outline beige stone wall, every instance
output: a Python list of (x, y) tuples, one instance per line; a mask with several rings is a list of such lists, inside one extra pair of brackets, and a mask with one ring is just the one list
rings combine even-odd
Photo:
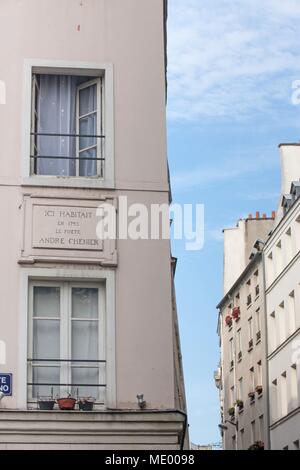
[[(24, 201), (37, 197), (51, 200), (53, 204), (65, 205), (69, 201), (100, 201), (105, 197), (117, 200), (119, 196), (128, 196), (128, 204), (139, 202), (149, 207), (153, 203), (169, 203), (169, 189), (166, 154), (165, 101), (165, 58), (163, 0), (152, 0), (2, 0), (0, 20), (0, 79), (6, 83), (6, 104), (0, 107), (0, 211), (2, 219), (0, 235), (1, 258), (0, 275), (0, 339), (7, 343), (7, 363), (1, 367), (2, 372), (13, 372), (15, 391), (0, 404), (3, 409), (16, 409), (20, 400), (19, 392), (24, 386), (20, 339), (22, 324), (22, 317), (27, 314), (20, 306), (21, 279), (23, 270), (32, 269), (32, 276), (41, 267), (50, 268), (54, 279), (57, 271), (73, 269), (84, 278), (86, 274), (98, 270), (101, 263), (92, 257), (87, 262), (63, 258), (63, 251), (60, 259), (52, 259), (47, 250), (29, 256), (24, 250), (24, 235), (31, 221), (24, 211)], [(24, 107), (27, 99), (24, 86), (24, 61), (30, 59), (99, 64), (108, 63), (113, 67), (114, 75), (113, 89), (114, 133), (114, 151), (115, 174), (115, 189), (82, 189), (58, 187), (35, 187), (22, 184), (24, 126), (26, 122)], [(149, 409), (172, 409), (178, 401), (175, 390), (174, 353), (174, 319), (172, 311), (172, 296), (169, 240), (141, 241), (119, 240), (111, 269), (115, 271), (116, 284), (115, 297), (115, 317), (116, 407), (120, 409), (137, 409), (136, 395), (143, 392)], [(167, 445), (176, 445), (174, 440)]]

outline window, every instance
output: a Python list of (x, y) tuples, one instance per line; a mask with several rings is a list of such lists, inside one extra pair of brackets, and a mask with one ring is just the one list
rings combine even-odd
[(262, 386), (262, 364), (261, 359), (259, 362), (258, 360), (257, 367), (257, 384), (258, 386)]
[(81, 284), (65, 282), (61, 283), (49, 282), (35, 282), (30, 287), (30, 320), (28, 370), (29, 381), (28, 388), (29, 400), (34, 400), (41, 396), (48, 396), (65, 395), (69, 393), (73, 396), (94, 397), (98, 403), (104, 404), (105, 398), (105, 346), (104, 323), (104, 286), (96, 284)]
[(296, 328), (296, 317), (295, 298), (295, 292), (293, 291), (289, 294), (288, 303), (288, 332), (289, 334), (293, 334)]
[(237, 346), (238, 360), (241, 360), (242, 358), (242, 341), (241, 334), (241, 330), (240, 328), (237, 332)]
[(272, 381), (271, 392), (271, 401), (270, 399), (271, 407), (271, 414), (272, 420), (273, 422), (277, 420), (279, 417), (279, 405), (278, 388), (278, 384), (277, 379), (275, 379)]
[(291, 399), (290, 406), (291, 404), (291, 409), (294, 409), (298, 407), (298, 387), (297, 368), (297, 364), (293, 364), (291, 367), (290, 384), (290, 389)]
[(279, 306), (278, 311), (278, 328), (279, 338), (280, 344), (284, 342), (286, 338), (286, 314), (285, 303), (286, 302), (282, 301)]
[(31, 149), (31, 174), (47, 176), (83, 177), (104, 177), (103, 138), (102, 87), (102, 77), (46, 74), (33, 74), (32, 83)]
[(262, 414), (259, 418), (259, 441), (260, 441), (264, 442), (264, 417)]
[(245, 450), (245, 430), (243, 429), (241, 429), (240, 434), (240, 446), (241, 450)]
[(294, 451), (295, 450), (299, 450), (300, 448), (299, 440), (297, 440), (293, 442)]
[(230, 403), (231, 407), (233, 407), (235, 402), (234, 386), (233, 385), (230, 389)]
[(269, 316), (269, 329), (268, 333), (269, 351), (271, 352), (275, 350), (277, 346), (277, 337), (276, 318), (276, 314), (274, 310)]
[(230, 364), (230, 368), (233, 368), (234, 366), (234, 353), (233, 342), (233, 338), (231, 338), (229, 344), (229, 354)]
[(283, 372), (281, 375), (281, 385), (280, 389), (281, 395), (281, 416), (285, 416), (288, 412), (288, 407), (287, 388), (287, 376), (286, 372)]
[(243, 400), (243, 378), (241, 377), (238, 382), (238, 398), (239, 400)]
[(255, 443), (257, 441), (256, 437), (256, 433), (255, 420), (251, 422), (251, 439), (252, 443)]
[(255, 389), (255, 374), (254, 367), (251, 367), (250, 370), (250, 392), (253, 392)]
[(252, 318), (251, 316), (248, 320), (248, 332), (249, 346), (249, 350), (253, 348), (253, 323)]
[(256, 331), (256, 340), (257, 342), (261, 340), (261, 320), (260, 315), (260, 311), (259, 307), (256, 311), (255, 315)]

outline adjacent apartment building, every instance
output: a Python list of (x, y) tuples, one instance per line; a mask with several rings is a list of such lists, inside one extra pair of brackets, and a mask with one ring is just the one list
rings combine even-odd
[[(166, 146), (165, 105), (166, 97), (166, 26), (167, 2), (162, 0), (2, 0), (0, 7), (0, 78), (6, 89), (6, 103), (0, 106), (0, 208), (1, 212), (0, 321), (0, 449), (179, 449), (187, 446), (187, 422), (173, 277), (175, 268), (171, 258), (169, 240), (98, 239), (96, 229), (101, 207), (108, 203), (120, 212), (121, 200), (129, 205), (140, 203), (149, 209), (152, 204), (168, 204), (170, 199)], [(69, 398), (62, 407), (71, 407), (73, 399), (81, 401), (83, 411), (79, 411), (77, 402), (73, 411), (59, 410), (55, 398)], [(42, 410), (43, 405), (54, 409)]]
[(274, 213), (269, 219), (265, 214), (261, 217), (257, 212), (255, 219), (251, 215), (246, 219), (240, 220), (236, 227), (224, 230), (224, 296), (218, 306), (219, 311), (218, 332), (220, 339), (221, 357), (220, 366), (215, 375), (216, 384), (219, 389), (221, 408), (221, 429), (223, 440), (223, 450), (245, 450), (256, 444), (268, 448), (268, 393), (267, 382), (265, 340), (266, 336), (264, 294), (264, 272), (262, 258), (262, 240), (266, 239), (274, 223)]
[(266, 309), (268, 332), (267, 345), (268, 367), (268, 384), (270, 392), (270, 430), (271, 448), (278, 450), (286, 449), (293, 450), (300, 450), (300, 196), (300, 144), (282, 144), (280, 146), (282, 173), (282, 183), (280, 203), (276, 219), (275, 227), (264, 248), (264, 260), (266, 276)]
[[(215, 380), (219, 390), (221, 403), (223, 443), (225, 449), (247, 449), (256, 443), (256, 447), (274, 450), (300, 450), (300, 267), (300, 144), (280, 144), (282, 182), (279, 207), (270, 219), (256, 217), (256, 226), (251, 219), (240, 222), (236, 228), (224, 230), (224, 297), (218, 306), (220, 310), (218, 329), (221, 348), (221, 361), (219, 369), (215, 374)], [(247, 237), (247, 226), (254, 228), (250, 237)], [(250, 258), (242, 272), (242, 266), (250, 253)]]

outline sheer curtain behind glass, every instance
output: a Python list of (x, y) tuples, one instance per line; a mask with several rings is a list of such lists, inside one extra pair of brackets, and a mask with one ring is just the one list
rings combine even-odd
[[(79, 156), (77, 150), (76, 128), (80, 134), (97, 135), (97, 86), (86, 87), (80, 94), (81, 99), (77, 100), (78, 88), (90, 81), (90, 77), (79, 77), (67, 75), (38, 75), (39, 81), (37, 104), (37, 110), (38, 116), (36, 133), (41, 134), (57, 134), (52, 136), (38, 135), (36, 141), (37, 155), (44, 158), (37, 158), (36, 173), (40, 175), (67, 176), (93, 176), (97, 175), (96, 161), (83, 160), (76, 164), (75, 156), (97, 158), (97, 144), (95, 138), (79, 139)], [(88, 114), (81, 119), (78, 126), (76, 122), (76, 105)]]
[[(33, 292), (33, 379), (33, 383), (39, 384), (41, 383), (60, 384), (60, 364), (49, 360), (60, 359), (60, 287), (35, 286)], [(52, 387), (54, 395), (59, 393), (59, 387), (55, 387), (51, 385), (44, 386), (38, 385), (33, 385), (33, 397), (42, 396), (50, 396)]]
[[(38, 109), (38, 133), (63, 134), (75, 134), (76, 126), (75, 116), (76, 94), (77, 81), (76, 77), (69, 76), (47, 75), (40, 75)], [(58, 136), (38, 136), (37, 141), (37, 145), (38, 155), (44, 157), (58, 157), (62, 156), (67, 157), (74, 157), (76, 153), (76, 141), (74, 137)], [(76, 172), (75, 160), (71, 159), (43, 158), (37, 159), (37, 174), (44, 175), (75, 176)]]
[[(98, 347), (99, 329), (98, 288), (72, 288), (72, 360), (98, 361), (99, 357)], [(72, 383), (77, 384), (99, 384), (99, 366), (98, 362), (92, 363), (87, 362), (78, 364), (73, 363), (72, 370)], [(97, 398), (99, 392), (98, 387), (79, 386), (78, 389), (80, 396)]]

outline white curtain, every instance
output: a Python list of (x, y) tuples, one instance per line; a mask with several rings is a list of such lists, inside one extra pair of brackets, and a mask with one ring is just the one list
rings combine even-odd
[[(69, 76), (45, 75), (40, 75), (38, 111), (38, 133), (65, 134), (75, 134), (76, 128), (75, 112), (76, 94), (76, 88), (77, 84), (76, 77)], [(59, 156), (76, 157), (76, 140), (74, 137), (46, 136), (38, 136), (37, 143), (38, 155), (47, 157), (52, 156)], [(40, 158), (37, 161), (37, 174), (44, 175), (74, 176), (76, 172), (75, 160)]]
[[(76, 100), (78, 85), (90, 81), (90, 77), (80, 77), (64, 75), (39, 75), (39, 88), (37, 112), (38, 116), (37, 133), (58, 134), (73, 134), (73, 137), (63, 136), (37, 136), (37, 156), (46, 157), (68, 157), (68, 159), (50, 158), (38, 158), (36, 167), (38, 175), (74, 176), (97, 176), (97, 169), (96, 160), (82, 160), (79, 164), (79, 174), (76, 175), (76, 160), (70, 157), (76, 157), (76, 123)], [(90, 135), (97, 135), (97, 88), (95, 84), (82, 89), (79, 93), (79, 134)], [(97, 158), (97, 138), (79, 138), (79, 156), (87, 158)]]

